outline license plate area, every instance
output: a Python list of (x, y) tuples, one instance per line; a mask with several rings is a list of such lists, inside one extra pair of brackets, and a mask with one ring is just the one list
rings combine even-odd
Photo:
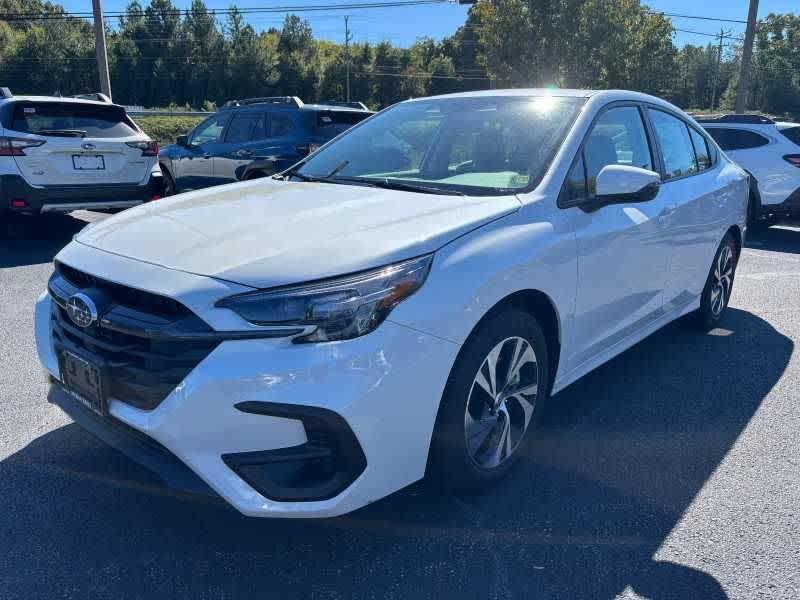
[(105, 170), (104, 156), (100, 155), (72, 154), (72, 160), (73, 166), (75, 170), (94, 171)]
[(101, 369), (87, 360), (67, 350), (62, 352), (61, 368), (62, 382), (67, 392), (85, 406), (94, 412), (104, 417), (107, 413), (107, 404), (103, 392), (103, 385)]

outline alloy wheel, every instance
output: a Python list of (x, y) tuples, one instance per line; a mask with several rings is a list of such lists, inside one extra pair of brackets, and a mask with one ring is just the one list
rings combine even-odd
[(717, 259), (714, 269), (712, 287), (710, 297), (710, 304), (712, 313), (716, 318), (722, 312), (730, 295), (732, 286), (734, 265), (733, 252), (729, 244), (725, 244), (721, 250)]
[(538, 384), (539, 371), (536, 354), (530, 343), (522, 337), (508, 337), (495, 345), (483, 361), (474, 378), (469, 392), (464, 421), (466, 448), (471, 459), (479, 468), (492, 469), (508, 460), (523, 440), (532, 416), (539, 391)]

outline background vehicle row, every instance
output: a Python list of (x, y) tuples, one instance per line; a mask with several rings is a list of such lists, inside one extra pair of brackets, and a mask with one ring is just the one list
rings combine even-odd
[(305, 104), (297, 97), (271, 97), (230, 101), (217, 113), (204, 120), (185, 136), (179, 136), (175, 145), (164, 147), (159, 158), (165, 177), (168, 194), (266, 176), (286, 169), (321, 145), (373, 113), (362, 106), (321, 105)]

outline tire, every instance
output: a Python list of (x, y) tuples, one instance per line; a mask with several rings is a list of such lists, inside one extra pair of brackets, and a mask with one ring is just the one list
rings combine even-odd
[(163, 184), (163, 194), (165, 197), (173, 195), (177, 193), (175, 185), (175, 181), (167, 169), (162, 166)]
[[(446, 385), (435, 426), (428, 463), (428, 480), (434, 485), (447, 491), (479, 491), (505, 475), (524, 451), (532, 438), (531, 432), (539, 422), (542, 406), (549, 392), (549, 372), (548, 353), (544, 335), (535, 318), (521, 309), (509, 307), (492, 314), (482, 322), (470, 336), (458, 355)], [(494, 358), (496, 376), (493, 389), (498, 393), (507, 379), (515, 356), (518, 374), (505, 389), (505, 393), (492, 395), (486, 391), (492, 387), (489, 359)], [(467, 430), (473, 433), (471, 444), (467, 440)]]
[(727, 233), (723, 239), (714, 257), (701, 297), (701, 303), (699, 308), (696, 312), (696, 323), (701, 330), (707, 331), (716, 327), (724, 315), (728, 305), (733, 286), (739, 255), (736, 245), (731, 234)]

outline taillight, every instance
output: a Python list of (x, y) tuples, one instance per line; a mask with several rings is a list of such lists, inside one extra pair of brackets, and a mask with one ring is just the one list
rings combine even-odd
[(24, 149), (43, 145), (46, 140), (35, 140), (23, 138), (4, 137), (0, 137), (0, 156), (24, 156), (25, 154)]
[(149, 157), (153, 157), (158, 156), (159, 150), (158, 143), (154, 141), (141, 141), (139, 142), (127, 142), (126, 144), (130, 147), (139, 149), (142, 152), (142, 156)]
[(785, 160), (794, 166), (800, 168), (800, 154), (790, 154), (792, 155), (787, 155), (783, 156), (784, 160)]

